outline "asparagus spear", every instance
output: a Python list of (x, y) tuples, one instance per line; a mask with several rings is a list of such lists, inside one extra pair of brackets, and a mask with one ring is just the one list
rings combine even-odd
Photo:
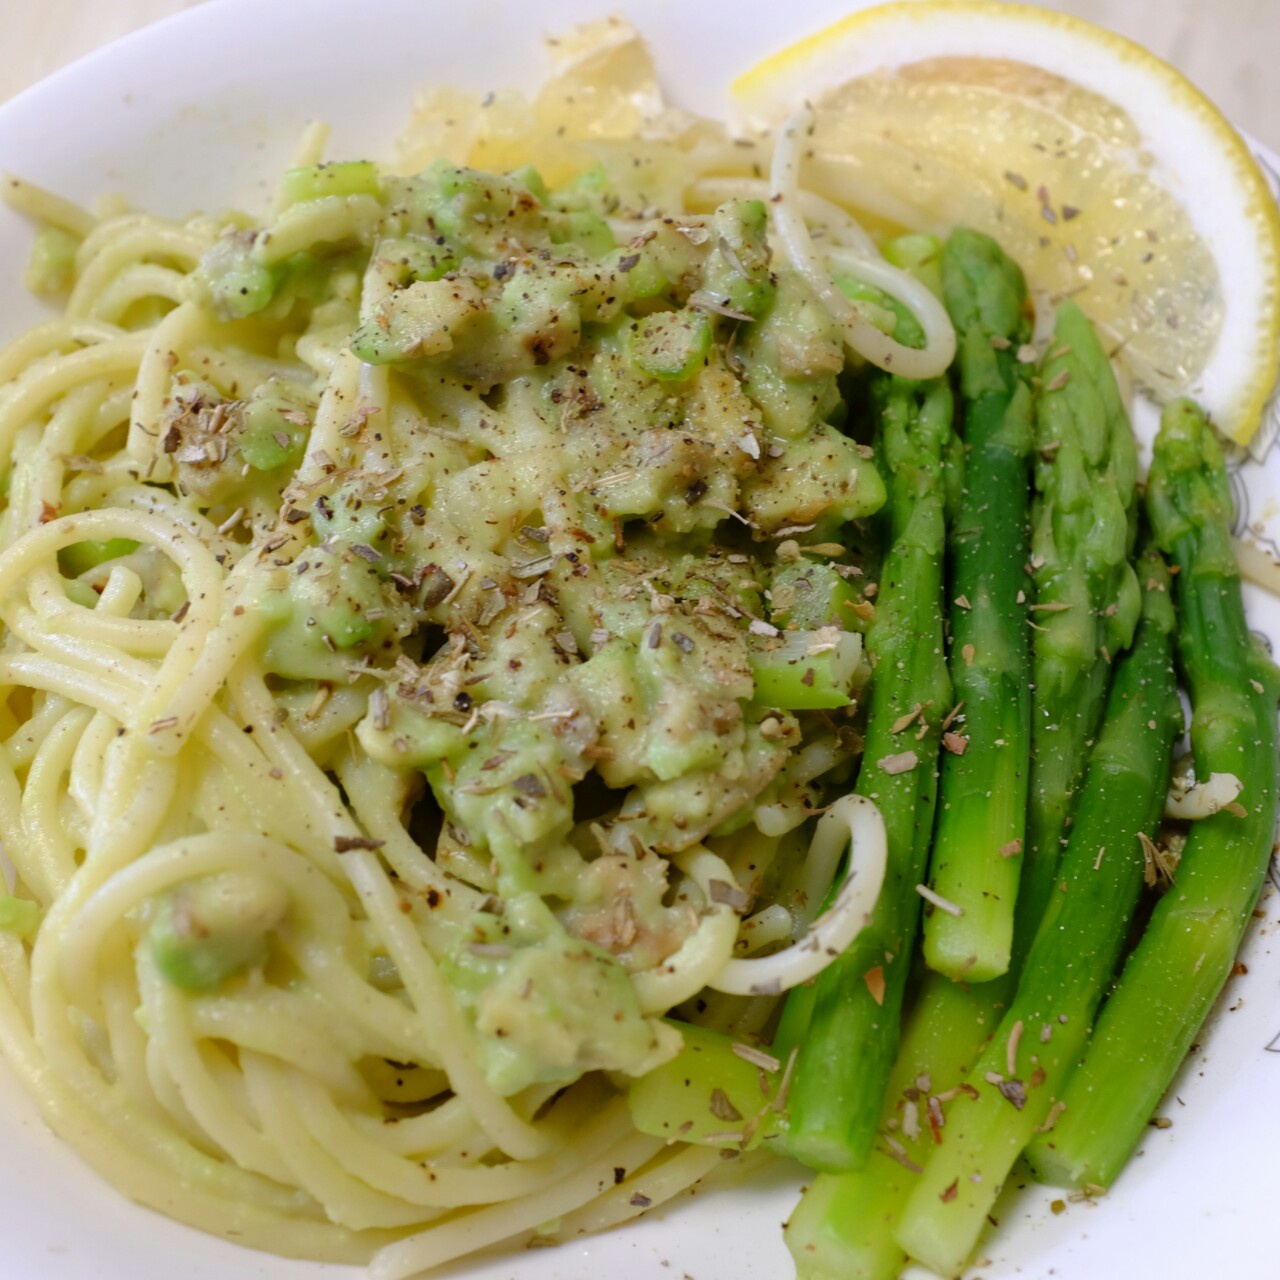
[(1140, 565), (1145, 586), (1143, 614), (1135, 646), (1118, 665), (1097, 747), (1093, 750), (1055, 890), (1031, 948), (1010, 1008), (971, 1073), (972, 1090), (957, 1097), (946, 1114), (945, 1139), (934, 1151), (902, 1211), (896, 1238), (909, 1254), (945, 1276), (961, 1272), (1014, 1161), (1050, 1113), (1087, 1038), (1095, 1011), (1118, 960), (1143, 881), (1145, 860), (1143, 840), (1155, 833), (1165, 799), (1173, 742), (1182, 722), (1172, 663), (1172, 636), (1176, 626), (1169, 590), (1169, 575), (1157, 553), (1148, 553)]
[[(943, 1001), (933, 1007), (936, 1016), (924, 1021), (908, 1019), (886, 1092), (879, 1136), (863, 1168), (843, 1173), (823, 1173), (814, 1178), (786, 1225), (784, 1238), (796, 1264), (797, 1280), (896, 1280), (907, 1260), (894, 1235), (894, 1225), (935, 1140), (935, 1129), (943, 1107), (967, 1082), (969, 1071), (991, 1030), (973, 1016), (973, 1006), (964, 988), (948, 981), (937, 984)], [(954, 1003), (956, 1016), (949, 1018)]]
[(1058, 308), (1053, 341), (1040, 368), (1041, 390), (1037, 404), (1035, 486), (1032, 533), (1034, 595), (1032, 766), (1026, 840), (1015, 922), (1014, 965), (1029, 945), (1049, 900), (1072, 796), (1077, 789), (1105, 700), (1112, 659), (1130, 644), (1140, 609), (1138, 584), (1128, 560), (1135, 526), (1136, 447), (1108, 358), (1087, 318), (1069, 299)]
[(1108, 1186), (1123, 1167), (1231, 970), (1270, 858), (1277, 808), (1276, 671), (1255, 646), (1247, 629), (1229, 530), (1231, 502), (1221, 449), (1201, 412), (1187, 400), (1171, 404), (1164, 413), (1148, 485), (1147, 504), (1156, 537), (1178, 566), (1179, 656), (1192, 701), (1192, 744), (1199, 778), (1215, 772), (1235, 774), (1244, 784), (1236, 806), (1193, 824), (1172, 886), (1162, 897), (1101, 1016), (1087, 1053), (1064, 1094), (1064, 1116), (1029, 1151), (1035, 1170), (1049, 1182)]
[(991, 1027), (1011, 998), (1019, 969), (1050, 899), (1069, 807), (1097, 727), (1110, 677), (1111, 659), (1130, 644), (1140, 607), (1139, 585), (1127, 558), (1135, 521), (1136, 448), (1110, 365), (1086, 316), (1069, 300), (1059, 307), (1053, 339), (1040, 370), (1040, 392), (1036, 406), (1031, 570), (1035, 598), (1032, 646), (1032, 751), (1026, 833), (1016, 901), (1010, 969), (1007, 975), (974, 985), (959, 999), (944, 978), (930, 974), (922, 986), (911, 1022), (935, 1044), (969, 1036), (966, 1019)]
[[(1026, 340), (1025, 284), (1020, 271), (987, 236), (963, 230), (952, 235), (941, 257), (939, 284), (960, 337), (959, 362), (966, 445), (965, 487), (952, 532), (952, 596), (963, 601), (951, 608), (953, 697), (966, 703), (969, 744), (965, 754), (944, 753), (933, 861), (935, 891), (963, 907), (965, 917), (936, 912), (925, 925), (925, 951), (930, 963), (959, 975), (979, 962), (977, 939), (1003, 934), (992, 949), (1007, 956), (1019, 862), (998, 852), (1023, 837), (1029, 740), (1029, 665), (1025, 608), (1018, 598), (1025, 584), (1030, 395), (1016, 349)], [(932, 1141), (928, 1123), (929, 1099), (957, 1087), (990, 1031), (966, 990), (938, 980), (930, 1018), (911, 1020), (887, 1089), (879, 1140), (863, 1169), (817, 1177), (788, 1223), (786, 1238), (801, 1277), (882, 1280), (898, 1275), (905, 1258), (889, 1230)], [(1001, 898), (995, 911), (985, 909), (984, 890)]]
[(867, 644), (875, 668), (863, 762), (857, 792), (874, 800), (885, 818), (890, 864), (873, 920), (843, 955), (822, 973), (813, 989), (788, 1004), (777, 1042), (800, 1045), (791, 1086), (789, 1152), (815, 1169), (834, 1170), (857, 1167), (865, 1160), (875, 1135), (888, 1075), (896, 1054), (900, 1009), (922, 901), (915, 890), (925, 868), (936, 799), (936, 764), (940, 725), (951, 696), (943, 652), (941, 603), (948, 471), (959, 466), (958, 443), (952, 430), (953, 400), (945, 379), (922, 383), (876, 376), (874, 395), (880, 414), (876, 448), (890, 494), (883, 513), (887, 548)]
[[(908, 1080), (924, 1075), (937, 1094), (955, 1088), (1012, 999), (1018, 972), (1050, 893), (1068, 802), (1096, 726), (1110, 671), (1108, 657), (1128, 644), (1136, 618), (1137, 582), (1125, 558), (1130, 541), (1136, 465), (1134, 446), (1107, 359), (1084, 316), (1068, 302), (1059, 312), (1057, 334), (1041, 373), (1042, 397), (1037, 411), (1033, 575), (1039, 605), (1033, 668), (1038, 678), (1033, 707), (1037, 726), (1028, 819), (1038, 837), (1028, 838), (1034, 853), (1045, 850), (1027, 877), (1034, 887), (1017, 895), (1011, 971), (991, 981), (961, 987), (936, 972), (927, 975), (905, 1028), (900, 1059)], [(890, 1231), (915, 1178), (901, 1160), (881, 1154), (864, 1170), (832, 1180), (819, 1178), (792, 1221), (788, 1236), (802, 1277), (844, 1273), (852, 1280), (891, 1280), (903, 1256)], [(915, 1144), (897, 1129), (890, 1134), (909, 1163), (922, 1163), (932, 1137)], [(891, 1088), (885, 1120), (901, 1124), (899, 1091)]]
[(1028, 559), (1029, 455), (1031, 444), (1031, 399), (1026, 370), (1015, 354), (1030, 334), (1025, 314), (1026, 288), (1022, 273), (989, 236), (960, 229), (947, 240), (941, 260), (945, 303), (960, 337), (958, 362), (966, 449), (965, 486), (951, 536), (950, 675), (966, 733), (948, 741), (954, 749), (943, 752), (938, 817), (931, 863), (932, 888), (961, 912), (935, 911), (924, 924), (924, 956), (930, 967), (954, 979), (981, 983), (1008, 968), (1026, 815), (1031, 716), (1030, 669), (1024, 569)]

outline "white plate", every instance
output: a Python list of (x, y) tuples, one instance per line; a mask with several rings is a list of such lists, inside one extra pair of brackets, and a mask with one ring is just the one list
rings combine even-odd
[[(540, 37), (609, 10), (609, 0), (470, 0), (466, 4), (400, 0), (354, 5), (348, 0), (212, 0), (78, 63), (0, 109), (0, 165), (77, 199), (120, 190), (137, 206), (172, 215), (236, 205), (260, 209), (305, 120), (322, 116), (334, 125), (331, 156), (387, 155), (418, 86), (444, 80), (475, 89), (536, 84), (544, 70)], [(976, 1274), (987, 1280), (1128, 1280), (1139, 1274), (1260, 1280), (1280, 1273), (1272, 1234), (1280, 1124), (1279, 880), (1266, 894), (1245, 954), (1249, 975), (1231, 982), (1202, 1055), (1193, 1055), (1163, 1109), (1174, 1127), (1150, 1132), (1139, 1157), (1105, 1201), (1049, 1212), (1056, 1194), (1035, 1188), (1005, 1197)], [(126, 1202), (48, 1133), (7, 1073), (0, 1069), (0, 1274), (7, 1280), (250, 1280), (345, 1280), (360, 1273), (344, 1268), (283, 1261), (204, 1236)], [(640, 1280), (782, 1280), (793, 1272), (779, 1232), (800, 1184), (797, 1171), (782, 1164), (745, 1187), (705, 1192), (648, 1221), (607, 1237), (450, 1270), (471, 1280)], [(667, 88), (682, 105), (720, 115), (729, 78), (759, 57), (858, 6), (857, 0), (810, 0), (803, 6), (736, 0), (631, 0), (627, 11), (651, 41)], [(1272, 447), (1263, 462), (1240, 466), (1235, 482), (1246, 520), (1261, 543), (1280, 554), (1280, 457)], [(0, 210), (0, 277), (5, 283), (0, 338), (12, 337), (41, 314), (19, 285), (32, 231), (14, 215)], [(1280, 640), (1280, 608), (1253, 595), (1249, 602), (1255, 626)], [(1268, 438), (1280, 433), (1280, 405), (1272, 402)], [(1265, 156), (1280, 190), (1280, 160)]]

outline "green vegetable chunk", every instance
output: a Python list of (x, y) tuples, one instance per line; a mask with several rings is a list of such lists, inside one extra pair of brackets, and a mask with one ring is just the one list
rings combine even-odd
[(802, 631), (786, 632), (776, 639), (762, 641), (751, 649), (751, 662), (755, 685), (755, 700), (764, 705), (790, 710), (829, 709), (850, 705), (857, 688), (864, 684), (868, 673), (862, 658), (862, 637), (856, 633), (828, 629), (816, 632)]
[(687, 310), (672, 312), (656, 312), (637, 321), (632, 327), (631, 351), (633, 360), (641, 371), (660, 381), (684, 380), (691, 376), (706, 360), (711, 346), (711, 328), (705, 314)]
[(284, 388), (270, 382), (258, 387), (242, 407), (238, 447), (241, 458), (253, 471), (266, 472), (288, 465), (296, 466), (302, 455), (307, 437), (309, 416), (300, 406), (299, 401)]
[(273, 299), (281, 278), (281, 271), (254, 258), (253, 248), (258, 233), (235, 231), (222, 236), (202, 257), (195, 279), (203, 285), (215, 310), (230, 319), (241, 319), (264, 309)]
[(777, 1098), (784, 1064), (750, 1045), (713, 1030), (689, 1024), (667, 1022), (683, 1036), (683, 1049), (675, 1056), (629, 1085), (628, 1102), (636, 1129), (667, 1139), (747, 1150), (776, 1142), (785, 1131), (786, 1115)]
[(712, 219), (716, 248), (709, 258), (704, 271), (703, 292), (713, 304), (742, 316), (756, 319), (763, 315), (774, 299), (776, 291), (769, 269), (770, 255), (765, 235), (767, 220), (764, 204), (757, 200), (732, 201), (717, 210)]
[(268, 934), (282, 923), (289, 909), (289, 897), (278, 881), (262, 873), (234, 870), (181, 883), (160, 901), (147, 933), (151, 956), (163, 978), (180, 988), (197, 991), (213, 989), (239, 971), (261, 962), (266, 956)]
[(861, 604), (861, 597), (844, 573), (854, 574), (847, 567), (806, 559), (798, 559), (794, 562), (777, 565), (772, 573), (770, 617), (777, 625), (812, 630), (827, 626), (851, 628), (860, 621), (857, 609)]
[(125, 538), (115, 538), (104, 541), (88, 540), (68, 545), (58, 552), (59, 568), (65, 577), (76, 578), (104, 563), (128, 555), (137, 550), (139, 545), (136, 541)]
[(281, 190), (282, 202), (285, 206), (305, 201), (329, 196), (380, 195), (379, 176), (376, 164), (369, 161), (326, 162), (315, 166), (291, 169), (284, 173)]
[(882, 247), (882, 253), (885, 259), (893, 265), (907, 271), (923, 283), (938, 297), (944, 297), (943, 270), (942, 266), (943, 244), (936, 236), (922, 233), (909, 233), (887, 240)]
[(36, 932), (42, 915), (39, 905), (34, 901), (5, 894), (0, 894), (0, 930), (13, 934), (20, 938), (30, 938)]
[(25, 276), (25, 282), (30, 292), (43, 297), (54, 297), (66, 291), (74, 281), (77, 255), (81, 242), (80, 238), (60, 227), (46, 226), (41, 229), (35, 238)]

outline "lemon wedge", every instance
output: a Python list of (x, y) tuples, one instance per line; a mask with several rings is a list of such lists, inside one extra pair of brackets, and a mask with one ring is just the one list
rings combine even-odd
[(1280, 368), (1280, 213), (1247, 146), (1220, 112), (1181, 74), (1136, 44), (1073, 16), (989, 0), (916, 0), (862, 10), (761, 62), (734, 81), (730, 93), (741, 127), (774, 130), (806, 99), (816, 106), (816, 123), (803, 184), (880, 224), (942, 233), (961, 224), (992, 234), (1023, 267), (1042, 323), (1061, 297), (1075, 296), (1136, 382), (1159, 402), (1181, 393), (1196, 397), (1223, 433), (1244, 444), (1256, 429)]

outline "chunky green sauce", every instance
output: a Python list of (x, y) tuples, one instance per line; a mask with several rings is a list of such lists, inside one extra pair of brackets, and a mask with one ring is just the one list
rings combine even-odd
[[(358, 695), (346, 726), (363, 752), (403, 773), (407, 798), (439, 814), (426, 853), (490, 896), (468, 921), (451, 920), (445, 975), (477, 1029), (490, 1079), (502, 1092), (574, 1078), (593, 1066), (640, 1074), (673, 1052), (671, 1034), (640, 1009), (627, 975), (662, 963), (698, 923), (698, 907), (666, 860), (707, 842), (719, 849), (768, 805), (783, 828), (802, 824), (855, 749), (855, 695), (866, 675), (858, 632), (868, 614), (852, 552), (859, 523), (885, 500), (869, 451), (844, 431), (847, 397), (859, 395), (838, 329), (801, 279), (772, 255), (760, 201), (731, 201), (707, 215), (628, 215), (599, 172), (550, 192), (532, 170), (501, 176), (437, 164), (413, 178), (391, 178), (362, 162), (289, 173), (283, 213), (265, 229), (237, 222), (206, 255), (197, 274), (200, 302), (274, 370), (250, 388), (220, 384), (216, 371), (175, 368), (162, 445), (175, 485), (234, 532), (242, 513), (276, 509), (275, 569), (261, 579), (252, 605), (268, 623), (262, 658), (285, 706), (321, 705), (335, 688)], [(244, 928), (234, 926), (236, 885), (216, 885), (167, 904), (153, 929), (156, 961), (180, 985), (208, 985), (251, 965), (276, 917), (244, 885)], [(368, 369), (358, 402), (322, 409), (311, 383), (276, 365), (347, 343)], [(318, 449), (311, 435), (318, 412), (342, 413), (338, 448)], [(909, 339), (910, 318), (869, 297), (868, 312)], [(82, 548), (74, 562), (90, 580), (116, 548)], [(273, 351), (282, 329), (304, 335)]]

